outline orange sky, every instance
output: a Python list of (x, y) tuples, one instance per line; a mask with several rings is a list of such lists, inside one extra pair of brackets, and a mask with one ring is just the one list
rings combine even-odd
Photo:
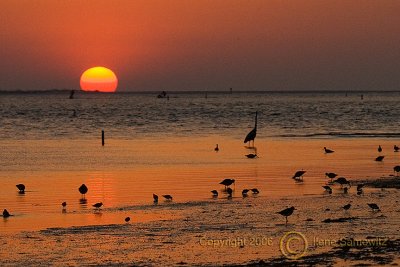
[(237, 90), (352, 90), (371, 89), (398, 90), (400, 85), (400, 1), (394, 0), (337, 1), (329, 0), (169, 0), (77, 0), (65, 1), (43, 0), (0, 0), (0, 90), (70, 88), (79, 89), (79, 78), (83, 71), (92, 66), (105, 66), (115, 71), (119, 81), (118, 91), (171, 90), (227, 90), (230, 86)]

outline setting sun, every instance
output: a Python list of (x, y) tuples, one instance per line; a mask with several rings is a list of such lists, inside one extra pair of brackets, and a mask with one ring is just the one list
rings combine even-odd
[(113, 71), (107, 68), (103, 67), (94, 67), (87, 70), (81, 75), (80, 82), (81, 89), (84, 91), (89, 91), (110, 92), (115, 92), (117, 88), (118, 80), (116, 76)]

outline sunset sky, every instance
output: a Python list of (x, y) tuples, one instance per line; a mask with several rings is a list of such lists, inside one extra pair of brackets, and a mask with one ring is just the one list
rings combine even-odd
[(400, 0), (342, 0), (136, 0), (0, 0), (0, 90), (38, 90), (58, 88), (79, 89), (79, 80), (82, 73), (90, 67), (103, 66), (112, 69), (118, 77), (118, 91), (227, 90), (231, 87), (239, 90), (400, 90)]

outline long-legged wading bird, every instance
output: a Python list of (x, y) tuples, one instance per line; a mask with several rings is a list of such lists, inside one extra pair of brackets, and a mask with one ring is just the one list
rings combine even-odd
[(102, 202), (98, 202), (100, 203), (95, 203), (93, 206), (94, 208), (99, 209), (101, 208), (99, 207), (103, 206), (103, 203)]
[(379, 156), (374, 160), (378, 162), (384, 161), (383, 160), (385, 156)]
[(393, 168), (395, 173), (396, 173), (396, 177), (400, 171), (400, 165), (398, 165)]
[(254, 141), (256, 137), (257, 131), (257, 116), (258, 112), (256, 110), (255, 121), (255, 125), (253, 129), (248, 133), (244, 140), (244, 144), (245, 143), (249, 142), (249, 148), (250, 146), (250, 141), (253, 141), (253, 148), (254, 146)]
[(291, 216), (293, 213), (295, 209), (296, 208), (292, 206), (292, 207), (284, 209), (284, 210), (277, 212), (279, 214), (283, 216), (285, 216), (286, 220), (286, 225), (288, 221), (288, 216)]
[(324, 146), (324, 150), (326, 154), (333, 153), (334, 153), (334, 151), (325, 147)]
[(221, 182), (219, 183), (225, 186), (225, 191), (226, 189), (226, 188), (235, 183), (235, 179), (225, 178), (227, 179), (225, 179)]
[(292, 178), (296, 180), (303, 180), (303, 175), (307, 172), (302, 170), (301, 171), (297, 171)]
[(378, 205), (374, 203), (367, 203), (370, 208), (374, 211), (380, 211), (380, 209)]
[(174, 198), (170, 195), (163, 195), (164, 198), (168, 201), (172, 201), (173, 199)]
[(17, 184), (16, 186), (18, 189), (20, 194), (24, 194), (25, 192), (25, 185), (23, 184)]
[(218, 195), (218, 191), (216, 190), (212, 190), (211, 192), (213, 195), (213, 197), (217, 197)]
[(82, 194), (82, 197), (84, 200), (85, 196), (85, 195), (88, 191), (88, 189), (86, 185), (84, 184), (82, 184), (78, 189), (81, 194)]

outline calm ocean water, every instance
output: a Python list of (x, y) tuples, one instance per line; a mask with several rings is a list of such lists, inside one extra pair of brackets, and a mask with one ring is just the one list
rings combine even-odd
[[(207, 99), (205, 93), (171, 93), (169, 100), (156, 98), (156, 94), (125, 93), (109, 94), (87, 94), (78, 92), (73, 100), (68, 99), (69, 93), (48, 92), (44, 93), (0, 93), (0, 140), (15, 140), (32, 139), (41, 140), (67, 138), (77, 139), (92, 139), (101, 129), (105, 129), (108, 138), (133, 140), (144, 138), (155, 138), (220, 135), (241, 139), (254, 126), (254, 112), (259, 111), (258, 138), (305, 137), (309, 138), (342, 137), (400, 137), (398, 126), (400, 122), (400, 113), (398, 107), (400, 92), (389, 92), (347, 93), (341, 92), (287, 93), (208, 93)], [(360, 99), (363, 93), (364, 99)], [(75, 110), (77, 116), (73, 116)]]

